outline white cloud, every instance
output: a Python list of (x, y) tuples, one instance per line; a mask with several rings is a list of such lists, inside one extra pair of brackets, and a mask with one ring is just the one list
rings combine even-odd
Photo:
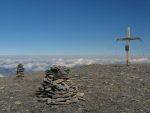
[[(0, 56), (0, 73), (3, 75), (0, 75), (1, 76), (6, 75), (1, 72), (2, 71), (4, 71), (1, 69), (8, 69), (13, 70), (14, 73), (16, 68), (17, 64), (21, 63), (24, 64), (24, 67), (26, 71), (43, 71), (47, 69), (52, 65), (64, 65), (70, 67), (72, 67), (82, 65), (97, 64), (112, 64), (125, 62), (125, 59), (123, 58), (104, 57), (61, 57), (41, 56)], [(135, 58), (131, 60), (133, 64), (134, 63), (150, 63), (150, 58), (145, 57), (143, 58)]]
[(0, 77), (4, 77), (1, 73), (0, 76)]
[(143, 58), (135, 58), (131, 60), (133, 63), (150, 63), (150, 59), (145, 57)]

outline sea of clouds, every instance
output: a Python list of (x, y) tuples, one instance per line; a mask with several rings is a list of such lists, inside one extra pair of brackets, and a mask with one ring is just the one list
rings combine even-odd
[[(120, 57), (121, 58), (109, 57), (88, 57), (80, 56), (82, 57), (76, 56), (78, 57), (70, 56), (66, 56), (68, 57), (62, 56), (0, 56), (0, 77), (7, 76), (15, 74), (17, 64), (21, 63), (23, 64), (26, 71), (26, 72), (43, 71), (44, 71), (50, 67), (50, 66), (55, 65), (64, 65), (70, 67), (75, 67), (84, 65), (95, 64), (120, 64), (125, 62), (125, 59)], [(150, 63), (150, 58), (144, 57), (140, 58), (138, 58), (132, 59), (132, 63)]]

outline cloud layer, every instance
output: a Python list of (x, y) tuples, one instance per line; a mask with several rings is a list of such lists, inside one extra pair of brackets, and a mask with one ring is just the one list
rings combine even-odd
[(0, 77), (4, 77), (4, 76), (0, 74)]
[[(43, 71), (47, 69), (52, 65), (64, 65), (69, 67), (73, 67), (82, 65), (97, 64), (111, 64), (122, 63), (126, 60), (122, 58), (104, 57), (106, 58), (102, 57), (69, 57), (47, 56), (0, 56), (0, 77), (2, 77), (4, 75), (10, 75), (11, 73), (15, 73), (15, 69), (17, 65), (17, 64), (21, 63), (24, 64), (24, 67), (27, 72), (34, 71)], [(138, 58), (132, 59), (132, 63), (150, 63), (150, 58), (144, 57), (146, 58)]]

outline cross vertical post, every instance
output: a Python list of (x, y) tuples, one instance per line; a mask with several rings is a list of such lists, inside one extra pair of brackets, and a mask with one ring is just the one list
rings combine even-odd
[(142, 38), (136, 37), (131, 37), (130, 34), (130, 27), (128, 27), (127, 32), (127, 37), (123, 38), (118, 38), (117, 41), (126, 41), (125, 49), (126, 53), (126, 63), (128, 67), (130, 63), (130, 41), (133, 40), (139, 40)]
[(126, 43), (126, 50), (125, 48), (126, 52), (126, 58), (127, 56), (126, 60), (127, 58), (126, 63), (128, 65), (129, 65), (130, 59), (130, 52), (129, 54), (130, 50), (130, 27), (128, 27), (127, 34), (128, 41), (127, 39), (126, 41), (127, 45)]

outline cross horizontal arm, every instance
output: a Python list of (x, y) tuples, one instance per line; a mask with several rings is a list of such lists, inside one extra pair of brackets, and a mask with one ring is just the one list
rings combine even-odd
[(134, 38), (130, 38), (130, 40), (141, 40), (141, 38), (139, 37), (132, 37)]
[(137, 37), (132, 37), (134, 38), (130, 37), (132, 38), (118, 38), (117, 41), (121, 41), (132, 40), (141, 40), (141, 38)]
[(127, 38), (118, 38), (117, 41), (122, 41), (129, 40)]

